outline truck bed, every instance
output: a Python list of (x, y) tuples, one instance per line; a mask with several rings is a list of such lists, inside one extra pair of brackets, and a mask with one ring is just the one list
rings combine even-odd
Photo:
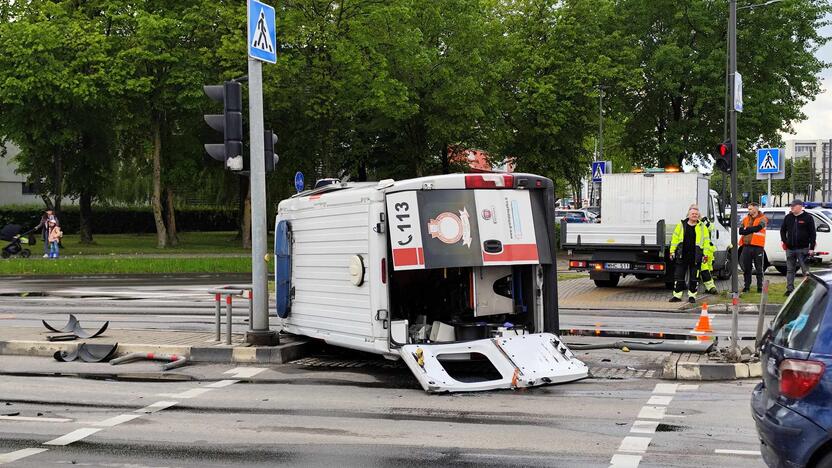
[(637, 225), (589, 224), (567, 223), (562, 221), (560, 235), (562, 248), (573, 250), (595, 250), (608, 248), (623, 249), (636, 249), (640, 250), (649, 249), (662, 250), (670, 244), (670, 237), (665, 228), (664, 220), (660, 220), (656, 225)]

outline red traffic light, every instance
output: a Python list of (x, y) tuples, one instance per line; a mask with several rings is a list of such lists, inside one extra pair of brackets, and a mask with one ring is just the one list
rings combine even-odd
[(719, 144), (715, 147), (715, 164), (716, 168), (724, 172), (730, 173), (733, 166), (732, 158), (733, 154), (732, 146), (729, 140)]

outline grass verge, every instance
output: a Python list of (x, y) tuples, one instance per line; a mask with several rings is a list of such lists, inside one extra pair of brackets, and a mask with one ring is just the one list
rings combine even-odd
[(560, 281), (570, 280), (577, 279), (586, 278), (588, 277), (588, 273), (559, 273), (556, 278)]
[(245, 257), (197, 258), (72, 258), (46, 259), (40, 258), (0, 260), (0, 275), (93, 275), (116, 274), (162, 274), (185, 273), (249, 273), (251, 269), (251, 259)]
[[(769, 293), (768, 304), (783, 304), (786, 298), (784, 294), (786, 290), (786, 286), (785, 282), (774, 283), (772, 281), (769, 285)], [(740, 302), (748, 304), (759, 304), (761, 300), (761, 293), (756, 293), (756, 287), (752, 286), (751, 291), (746, 293), (740, 293)], [(729, 291), (720, 291), (719, 295), (712, 297), (706, 301), (710, 304), (731, 304), (731, 296)]]

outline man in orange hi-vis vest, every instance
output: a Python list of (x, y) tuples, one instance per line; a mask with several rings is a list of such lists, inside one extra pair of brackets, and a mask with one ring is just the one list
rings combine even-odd
[(765, 257), (765, 242), (767, 219), (764, 214), (760, 212), (759, 205), (753, 202), (748, 205), (748, 213), (742, 221), (742, 225), (739, 229), (740, 238), (739, 243), (741, 250), (741, 257), (740, 261), (742, 269), (744, 273), (744, 285), (743, 292), (747, 292), (750, 290), (752, 271), (752, 264), (756, 271), (757, 287), (757, 292), (762, 292)]

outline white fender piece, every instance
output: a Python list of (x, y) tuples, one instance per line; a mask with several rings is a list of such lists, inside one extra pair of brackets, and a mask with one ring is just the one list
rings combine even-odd
[[(540, 333), (445, 344), (416, 344), (406, 345), (400, 348), (400, 353), (404, 361), (420, 383), (425, 391), (431, 393), (456, 392), (467, 392), (531, 387), (552, 384), (572, 382), (588, 377), (588, 367), (578, 359), (556, 335), (548, 333)], [(440, 362), (443, 355), (447, 359), (457, 359), (469, 357), (475, 354), (487, 358), (499, 374), (499, 378), (488, 380), (473, 378), (466, 378), (462, 381), (454, 379)]]

